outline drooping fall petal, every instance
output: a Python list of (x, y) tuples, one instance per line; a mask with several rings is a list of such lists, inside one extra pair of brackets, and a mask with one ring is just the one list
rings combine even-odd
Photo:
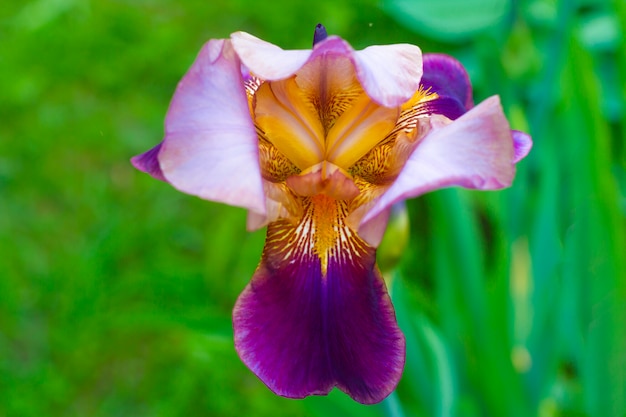
[(193, 64), (178, 86), (169, 108), (165, 124), (166, 134), (159, 153), (160, 166), (165, 178), (177, 189), (210, 200), (246, 208), (259, 213), (265, 213), (265, 199), (260, 173), (257, 135), (250, 115), (239, 62), (228, 40), (211, 40), (204, 46)]
[(434, 127), (421, 141), (411, 155), (396, 180), (361, 220), (361, 225), (366, 223), (396, 202), (418, 196), (432, 190), (456, 185), (467, 188), (484, 189), (500, 189), (510, 185), (515, 173), (513, 139), (508, 122), (502, 111), (499, 98), (493, 95), (455, 121), (438, 127), (438, 119), (435, 115), (430, 120)]
[(233, 312), (236, 349), (247, 366), (275, 393), (292, 398), (301, 398), (314, 394), (327, 394), (335, 385), (358, 401), (366, 404), (379, 402), (394, 389), (400, 378), (404, 362), (405, 348), (404, 338), (396, 323), (394, 311), (379, 271), (375, 265), (375, 251), (342, 223), (345, 207), (332, 198), (318, 195), (307, 200), (306, 213), (301, 222), (295, 225), (283, 220), (270, 224), (262, 261), (251, 281), (237, 301)]

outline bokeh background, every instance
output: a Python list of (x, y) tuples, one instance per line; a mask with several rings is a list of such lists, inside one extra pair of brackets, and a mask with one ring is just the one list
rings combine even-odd
[[(626, 412), (626, 283), (626, 102), (626, 3), (622, 0), (361, 0), (273, 1), (219, 0), (28, 0), (2, 3), (0, 17), (0, 416), (373, 416), (547, 417), (556, 416), (623, 417)], [(286, 48), (310, 48), (314, 25), (321, 22), (360, 49), (371, 44), (414, 43), (425, 52), (447, 52), (462, 61), (470, 73), (477, 101), (499, 93), (513, 128), (531, 132), (536, 147), (520, 165), (512, 188), (497, 193), (447, 189), (407, 202), (408, 224), (400, 212), (379, 254), (407, 343), (407, 363), (402, 381), (390, 397), (376, 406), (361, 406), (340, 392), (295, 402), (275, 396), (240, 362), (232, 346), (231, 306), (256, 268), (265, 232), (246, 233), (244, 211), (197, 199), (132, 169), (128, 159), (161, 141), (164, 116), (174, 89), (205, 41), (242, 29)]]

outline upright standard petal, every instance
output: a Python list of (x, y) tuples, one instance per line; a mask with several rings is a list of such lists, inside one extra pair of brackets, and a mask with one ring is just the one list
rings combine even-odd
[(284, 79), (292, 75), (306, 63), (312, 52), (311, 50), (285, 50), (275, 45), (260, 39), (245, 32), (239, 32), (231, 34), (231, 42), (237, 54), (246, 67), (256, 76), (264, 80), (272, 81)]
[[(422, 88), (436, 94), (440, 97), (444, 97), (457, 102), (460, 107), (464, 109), (463, 113), (473, 107), (472, 88), (467, 72), (461, 63), (455, 59), (447, 55), (441, 54), (425, 54), (423, 58), (423, 75), (421, 81)], [(455, 119), (459, 116), (448, 118)]]
[(355, 64), (358, 77), (365, 90), (372, 99), (382, 105), (388, 107), (398, 106), (410, 99), (418, 89), (423, 72), (423, 67), (421, 50), (417, 46), (406, 44), (394, 44), (396, 45), (371, 46), (355, 53)]
[(329, 197), (318, 195), (305, 201), (306, 213), (297, 225), (283, 219), (269, 225), (263, 259), (252, 280), (238, 299), (233, 312), (236, 349), (246, 365), (275, 393), (292, 398), (302, 398), (311, 394), (324, 395), (336, 386), (358, 401), (367, 404), (379, 402), (393, 390), (401, 377), (405, 353), (405, 340), (396, 323), (394, 311), (381, 276), (375, 264), (375, 251), (343, 224), (345, 205)]
[[(510, 185), (515, 174), (513, 140), (509, 125), (501, 107), (499, 97), (494, 96), (486, 100), (458, 119), (441, 127), (436, 126), (423, 137), (409, 158), (396, 180), (378, 200), (362, 219), (360, 224), (364, 225), (393, 204), (399, 201), (418, 196), (432, 190), (455, 185), (483, 190), (504, 188)], [(432, 117), (431, 124), (437, 124), (437, 117)]]
[(422, 64), (421, 51), (417, 46), (406, 44), (371, 46), (360, 51), (356, 51), (344, 40), (336, 36), (330, 36), (316, 43), (312, 51), (300, 50), (284, 50), (244, 32), (237, 32), (231, 36), (234, 48), (244, 64), (257, 76), (263, 79), (272, 81), (284, 79), (294, 74), (307, 63), (319, 57), (335, 55), (348, 58), (354, 65), (359, 81), (371, 99), (386, 107), (398, 106), (409, 99), (419, 87), (422, 73)]
[(178, 85), (166, 118), (166, 135), (158, 157), (164, 177), (177, 189), (206, 199), (246, 208), (261, 214), (265, 212), (265, 198), (260, 173), (257, 134), (251, 118), (241, 73), (241, 64), (228, 40), (210, 40), (202, 49), (190, 69)]

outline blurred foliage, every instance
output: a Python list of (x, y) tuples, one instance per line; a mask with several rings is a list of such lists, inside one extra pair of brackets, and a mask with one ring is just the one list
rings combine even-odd
[[(349, 416), (574, 416), (623, 417), (626, 412), (626, 283), (626, 52), (626, 4), (623, 0), (412, 1), (277, 0), (273, 2), (140, 0), (135, 1), (29, 0), (3, 3), (0, 20), (0, 416)], [(409, 202), (410, 236), (398, 267), (388, 274), (399, 321), (407, 337), (407, 366), (398, 390), (378, 406), (360, 406), (339, 392), (295, 402), (275, 396), (240, 363), (232, 345), (231, 307), (257, 265), (264, 238), (263, 232), (245, 232), (245, 212), (187, 196), (132, 169), (127, 159), (161, 140), (163, 118), (175, 87), (205, 41), (242, 29), (286, 48), (309, 48), (315, 23), (321, 22), (358, 48), (373, 44), (412, 42), (427, 52), (446, 52), (459, 58), (469, 70), (478, 100), (499, 93), (514, 128), (531, 132), (536, 147), (520, 165), (514, 187), (503, 192), (483, 193), (457, 189), (443, 190)]]

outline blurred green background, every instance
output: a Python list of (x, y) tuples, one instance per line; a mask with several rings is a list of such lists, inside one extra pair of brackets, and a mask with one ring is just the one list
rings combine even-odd
[[(626, 2), (594, 0), (367, 0), (356, 2), (338, 0), (210, 1), (139, 0), (135, 1), (29, 0), (3, 3), (0, 19), (0, 416), (508, 416), (626, 416), (626, 283), (626, 99)], [(411, 232), (396, 264), (397, 244), (385, 244), (380, 251), (401, 326), (407, 337), (407, 365), (397, 391), (377, 406), (360, 406), (340, 392), (295, 402), (275, 396), (240, 362), (232, 346), (231, 307), (254, 271), (262, 249), (265, 232), (246, 233), (244, 211), (196, 199), (133, 169), (128, 159), (161, 141), (164, 116), (174, 89), (205, 41), (242, 29), (286, 48), (310, 48), (314, 25), (321, 22), (359, 48), (372, 44), (413, 42), (425, 52), (447, 52), (465, 63), (474, 84), (476, 102), (499, 93), (513, 128), (531, 132), (536, 147), (520, 165), (514, 187), (498, 193), (454, 189), (438, 191), (407, 203)]]

